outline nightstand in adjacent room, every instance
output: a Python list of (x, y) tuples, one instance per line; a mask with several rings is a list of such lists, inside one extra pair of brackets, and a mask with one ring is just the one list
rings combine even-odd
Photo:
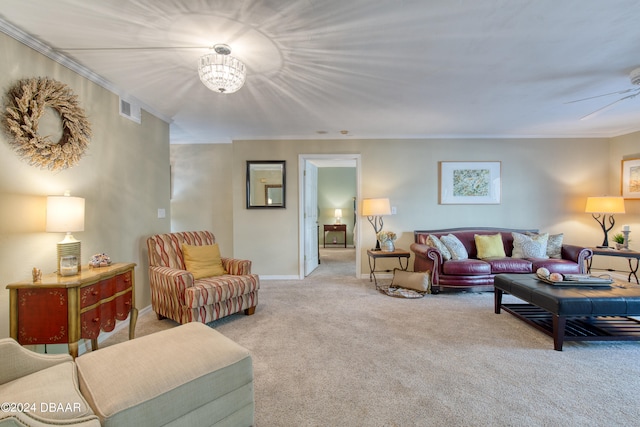
[(74, 276), (60, 276), (56, 273), (43, 275), (41, 281), (24, 281), (6, 285), (10, 292), (10, 336), (23, 345), (68, 343), (70, 354), (75, 358), (78, 354), (78, 342), (81, 338), (91, 340), (92, 350), (97, 349), (99, 331), (112, 331), (117, 320), (125, 320), (130, 314), (129, 338), (133, 339), (138, 314), (135, 305), (135, 286), (134, 263), (117, 263), (109, 266), (96, 268), (85, 268)]
[(326, 236), (328, 232), (338, 232), (343, 234), (344, 249), (345, 248), (347, 247), (347, 228), (346, 224), (325, 224), (324, 226), (323, 247), (326, 248)]

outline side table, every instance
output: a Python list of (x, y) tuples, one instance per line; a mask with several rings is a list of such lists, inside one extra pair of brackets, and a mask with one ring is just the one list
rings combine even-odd
[(339, 232), (343, 233), (344, 241), (344, 246), (346, 249), (347, 245), (347, 228), (346, 224), (325, 224), (324, 227), (323, 243), (323, 247), (326, 248), (326, 236), (328, 232)]
[(375, 275), (376, 272), (390, 272), (394, 270), (376, 270), (376, 260), (379, 258), (397, 258), (401, 269), (406, 271), (408, 267), (410, 255), (410, 252), (405, 250), (399, 249), (396, 248), (393, 252), (389, 252), (378, 250), (367, 250), (368, 257), (370, 270), (370, 283), (373, 279), (377, 290), (378, 286), (377, 283), (377, 279)]
[(134, 263), (118, 263), (106, 267), (92, 268), (84, 268), (75, 276), (60, 276), (56, 273), (43, 275), (40, 282), (24, 281), (6, 285), (10, 292), (10, 336), (23, 345), (68, 343), (69, 352), (74, 358), (78, 356), (78, 341), (82, 338), (91, 340), (92, 350), (96, 350), (98, 346), (97, 339), (100, 331), (113, 331), (116, 320), (125, 320), (130, 314), (129, 339), (133, 339), (138, 312), (135, 306), (135, 286)]
[[(637, 284), (640, 284), (637, 274), (640, 261), (640, 252), (629, 250), (621, 250), (602, 248), (598, 248), (592, 247), (593, 255), (597, 256), (623, 257), (627, 259), (629, 265), (628, 282), (631, 282), (631, 278), (634, 277)], [(587, 270), (590, 274), (593, 260), (593, 256), (587, 262)], [(607, 269), (607, 271), (617, 271), (612, 269)]]

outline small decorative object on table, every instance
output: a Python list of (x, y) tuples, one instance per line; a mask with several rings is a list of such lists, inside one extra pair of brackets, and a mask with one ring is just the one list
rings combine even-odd
[(37, 282), (41, 281), (42, 275), (42, 273), (40, 269), (34, 267), (32, 270), (32, 276), (34, 284), (36, 282)]
[(111, 264), (111, 260), (109, 256), (104, 253), (100, 253), (102, 254), (97, 254), (93, 255), (89, 263), (92, 268), (109, 266)]
[(388, 231), (381, 231), (377, 233), (377, 238), (380, 243), (382, 251), (387, 252), (393, 252), (395, 249), (394, 243), (397, 238), (396, 232)]

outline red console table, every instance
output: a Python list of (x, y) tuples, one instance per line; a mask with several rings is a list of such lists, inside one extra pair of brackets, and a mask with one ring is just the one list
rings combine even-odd
[(76, 358), (78, 354), (78, 341), (82, 338), (91, 340), (93, 350), (97, 349), (97, 339), (100, 331), (113, 331), (116, 320), (125, 320), (130, 314), (129, 338), (133, 339), (138, 314), (135, 305), (135, 279), (134, 270), (136, 263), (119, 263), (104, 267), (83, 269), (76, 276), (60, 276), (56, 273), (43, 275), (40, 282), (24, 281), (6, 285), (10, 292), (10, 336), (23, 345), (68, 343), (69, 353)]

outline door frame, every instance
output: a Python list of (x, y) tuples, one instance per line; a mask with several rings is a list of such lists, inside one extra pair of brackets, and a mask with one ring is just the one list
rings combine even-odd
[[(304, 251), (305, 247), (304, 234), (304, 176), (305, 164), (307, 161), (320, 160), (351, 160), (355, 161), (356, 175), (356, 199), (358, 211), (361, 198), (361, 154), (299, 154), (298, 170), (299, 208), (298, 206), (299, 224), (299, 279), (304, 279)], [(360, 243), (361, 217), (358, 213), (358, 218), (355, 225), (355, 232), (354, 245), (356, 253), (356, 258), (355, 275), (358, 279), (361, 275), (361, 258)]]

